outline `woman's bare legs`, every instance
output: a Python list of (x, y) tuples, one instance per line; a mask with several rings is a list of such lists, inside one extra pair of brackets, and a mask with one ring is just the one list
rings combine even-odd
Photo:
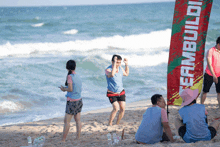
[(76, 123), (77, 137), (75, 138), (79, 139), (80, 137), (81, 131), (81, 127), (82, 127), (80, 118), (81, 114), (80, 116), (81, 113), (80, 112), (75, 115), (74, 116), (75, 121)]
[(63, 135), (62, 142), (65, 142), (65, 140), (69, 131), (70, 126), (70, 122), (72, 118), (73, 115), (68, 114), (66, 113), (65, 115), (64, 122)]

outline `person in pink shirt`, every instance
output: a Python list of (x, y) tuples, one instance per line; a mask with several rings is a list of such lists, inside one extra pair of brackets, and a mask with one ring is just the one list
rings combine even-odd
[(215, 85), (217, 94), (217, 98), (219, 106), (220, 109), (220, 36), (219, 36), (216, 41), (216, 46), (213, 47), (208, 50), (207, 57), (207, 65), (204, 76), (203, 91), (201, 97), (201, 104), (204, 104), (207, 94), (209, 91), (211, 86), (215, 81)]

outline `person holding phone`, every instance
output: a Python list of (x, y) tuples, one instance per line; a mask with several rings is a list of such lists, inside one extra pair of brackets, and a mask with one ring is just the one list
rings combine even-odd
[(75, 70), (76, 66), (76, 62), (73, 60), (69, 60), (66, 64), (66, 68), (68, 71), (67, 79), (65, 84), (66, 86), (67, 87), (63, 87), (61, 84), (61, 87), (58, 87), (62, 90), (61, 91), (65, 92), (67, 91), (66, 97), (67, 97), (66, 109), (65, 113), (66, 112), (64, 120), (64, 125), (62, 142), (65, 142), (65, 140), (69, 131), (70, 126), (70, 122), (73, 116), (74, 116), (74, 118), (76, 123), (77, 137), (75, 138), (79, 139), (80, 138), (81, 130), (82, 124), (81, 126), (80, 116), (83, 104), (82, 101), (81, 95), (82, 87), (82, 83), (81, 79), (78, 74), (76, 74)]

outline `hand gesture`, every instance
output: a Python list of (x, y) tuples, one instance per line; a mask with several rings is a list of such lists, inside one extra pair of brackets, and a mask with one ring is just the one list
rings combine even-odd
[(117, 56), (115, 56), (114, 59), (114, 63), (118, 62), (117, 61)]
[(124, 58), (124, 61), (125, 65), (128, 65), (128, 59), (126, 58)]
[(214, 74), (213, 79), (213, 81), (217, 84), (218, 83), (218, 79)]
[(61, 91), (65, 92), (65, 90), (63, 86), (62, 85), (59, 87), (61, 90)]

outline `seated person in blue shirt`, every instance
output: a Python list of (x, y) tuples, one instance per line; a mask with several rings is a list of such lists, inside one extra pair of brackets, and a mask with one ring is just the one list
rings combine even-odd
[(201, 104), (196, 104), (196, 100), (199, 95), (199, 89), (193, 90), (186, 88), (180, 95), (183, 100), (183, 102), (181, 106), (184, 106), (179, 110), (179, 114), (181, 118), (177, 118), (175, 122), (175, 125), (178, 130), (179, 135), (181, 136), (186, 143), (190, 143), (200, 141), (205, 141), (210, 140), (215, 137), (216, 133), (217, 128), (218, 129), (220, 122), (219, 120), (214, 121), (210, 126), (208, 126), (207, 117), (208, 112), (205, 109), (205, 105)]
[[(164, 141), (169, 141), (174, 142), (174, 141), (170, 127), (168, 122), (166, 110), (165, 109), (166, 103), (163, 97), (159, 94), (156, 94), (151, 97), (151, 101), (153, 105), (153, 106), (147, 109), (143, 116), (143, 119), (135, 135), (135, 138), (138, 144), (152, 144)], [(164, 134), (163, 130), (164, 128), (165, 132)]]

